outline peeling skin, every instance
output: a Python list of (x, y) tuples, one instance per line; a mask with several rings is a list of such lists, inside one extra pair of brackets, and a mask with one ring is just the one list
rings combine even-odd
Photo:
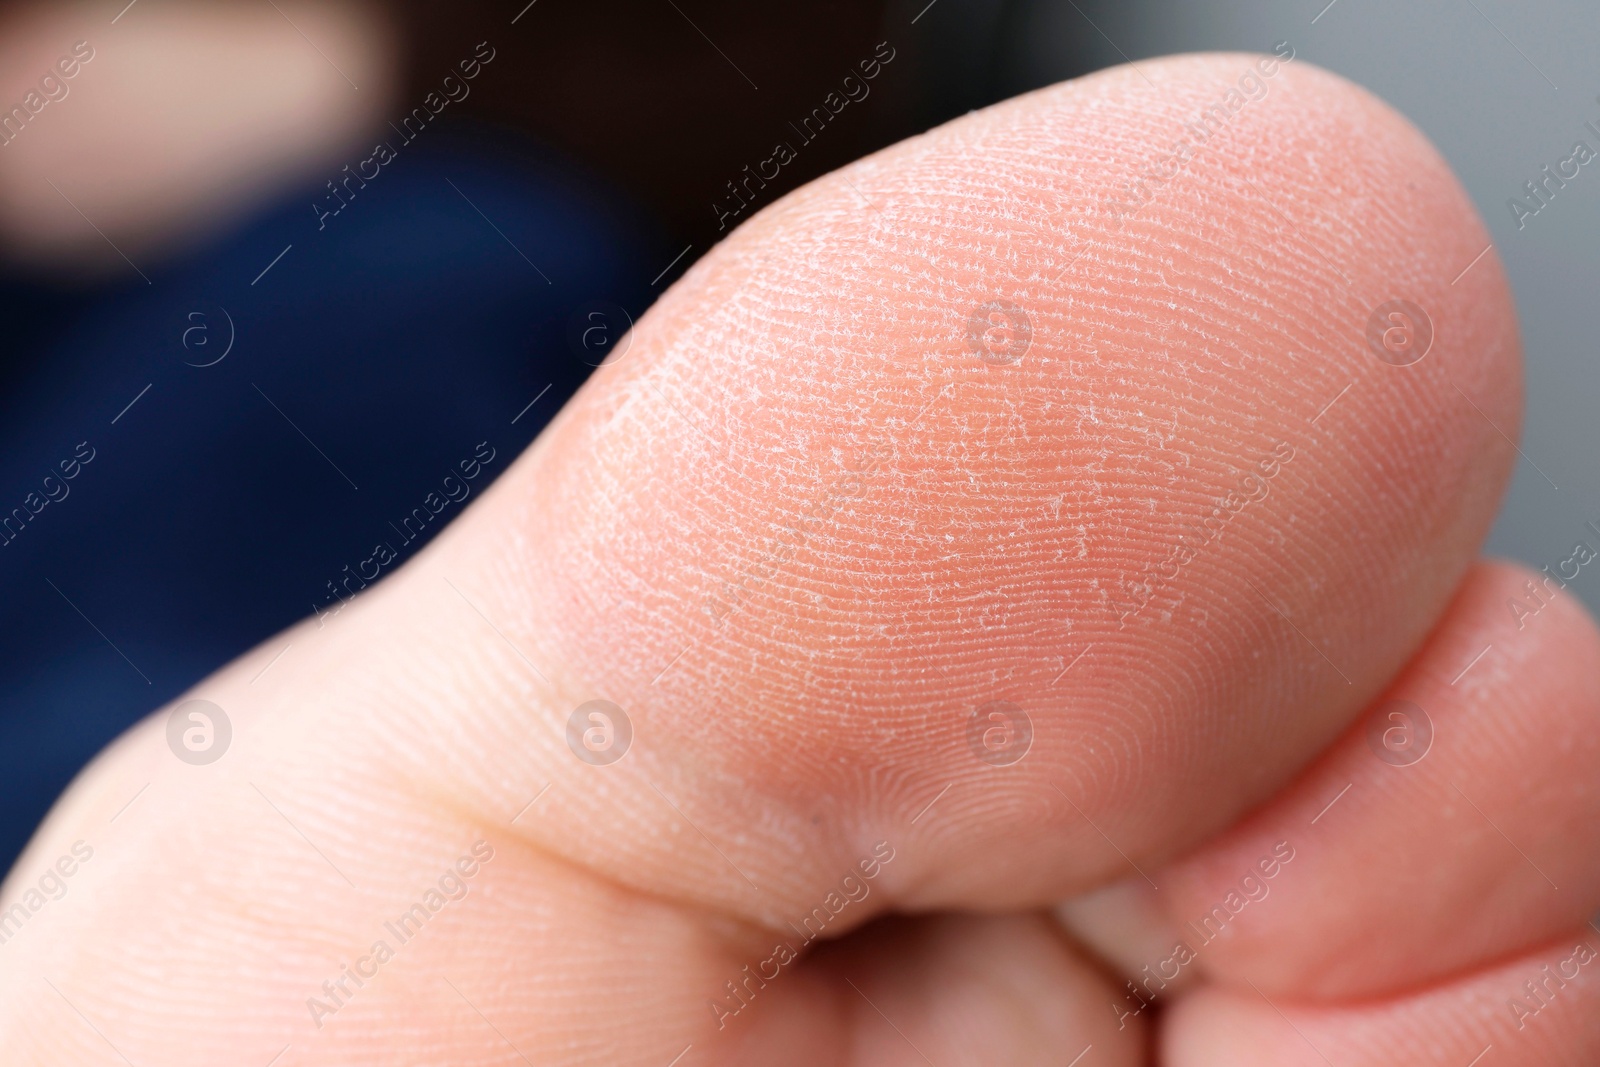
[[(1068, 1032), (1105, 1067), (1144, 1063), (1141, 1024), (1117, 1031), (1111, 983), (1038, 918), (983, 914), (1050, 903), (1171, 861), (1269, 798), (1355, 721), (1421, 644), (1469, 567), (1509, 471), (1521, 403), (1515, 320), (1499, 261), (1490, 253), (1452, 285), (1488, 240), (1464, 193), (1417, 131), (1365, 93), (1298, 60), (1131, 216), (1098, 208), (1260, 58), (1227, 54), (1151, 61), (1044, 90), (958, 120), (809, 185), (747, 220), (641, 318), (627, 358), (600, 370), (523, 457), (420, 554), (317, 630), (315, 620), (272, 640), (195, 689), (233, 717), (235, 748), (208, 769), (173, 761), (160, 713), (103, 755), (58, 807), (17, 870), (31, 872), (100, 829), (147, 784), (72, 893), (69, 929), (0, 946), (0, 1044), (17, 1063), (105, 1062), (87, 1029), (63, 1039), (47, 974), (141, 1062), (213, 1063), (306, 1027), (304, 998), (369, 946), (375, 928), (480, 836), (497, 851), (469, 900), (326, 1023), (306, 1063), (467, 1062), (507, 1055), (458, 1000), (465, 999), (534, 1063), (665, 1064), (691, 1043), (702, 1063), (880, 1063), (907, 1053), (839, 976), (885, 993), (883, 1012), (962, 1063), (994, 1053), (971, 1036), (1002, 1032), (1009, 1063), (1060, 1062)], [(917, 928), (925, 954), (850, 951), (893, 941), (880, 927), (798, 963), (738, 1037), (722, 1037), (705, 1005), (880, 842), (897, 854), (830, 935), (892, 910), (969, 912)], [(1119, 628), (1118, 600), (1280, 440), (1294, 459)], [(1364, 340), (1372, 309), (1396, 297), (1424, 306), (1437, 330), (1431, 352), (1407, 368), (1380, 361)], [(566, 744), (568, 715), (596, 698), (626, 709), (634, 745), (609, 767), (580, 762)], [(1026, 311), (1032, 339), (1020, 360), (992, 363), (968, 346), (970, 316), (995, 300)], [(974, 710), (1001, 700), (1026, 712), (1032, 745), (1017, 762), (985, 761), (972, 741)], [(731, 585), (738, 610), (704, 608)]]
[[(980, 112), (852, 165), (764, 210), (704, 259), (639, 324), (629, 359), (595, 377), (486, 503), (494, 534), (456, 538), (443, 554), (492, 560), (538, 660), (566, 673), (543, 699), (556, 709), (602, 691), (650, 724), (661, 775), (698, 790), (720, 841), (772, 840), (828, 865), (907, 822), (943, 785), (982, 774), (960, 737), (970, 709), (995, 698), (1018, 702), (1038, 727), (1030, 757), (984, 791), (947, 831), (971, 863), (935, 870), (910, 858), (892, 891), (923, 907), (986, 891), (996, 905), (1034, 903), (1127, 868), (1050, 786), (1059, 785), (1135, 857), (1169, 855), (1261, 798), (1337, 732), (1405, 660), (1459, 578), (1496, 502), (1511, 450), (1451, 382), (1510, 434), (1519, 420), (1515, 326), (1493, 256), (1451, 288), (1450, 282), (1488, 241), (1442, 160), (1380, 102), (1301, 62), (1285, 65), (1212, 147), (1121, 223), (1093, 209), (1096, 198), (1251, 66), (1253, 56), (1174, 60), (1105, 73)], [(1116, 600), (1281, 441), (1296, 451), (1271, 484), (1119, 629)], [(1428, 309), (1439, 334), (1427, 359), (1401, 369), (1378, 361), (1362, 341), (1371, 309), (1398, 293)], [(993, 298), (1027, 309), (1032, 345), (1015, 365), (991, 366), (965, 347), (968, 314)], [(875, 440), (892, 446), (894, 458), (780, 561), (769, 546)], [(817, 826), (793, 814), (817, 790), (843, 799), (841, 820)], [(654, 881), (682, 859), (668, 848), (654, 861), (630, 851), (621, 877)], [(720, 620), (699, 606), (754, 567), (762, 574)], [(604, 866), (603, 848), (554, 835), (545, 847)], [(651, 823), (661, 805), (636, 781), (630, 810)], [(1071, 215), (1067, 226), (1039, 221), (1045, 204)], [(733, 879), (723, 904), (736, 908), (749, 887)], [(1054, 686), (1063, 659), (1095, 647)]]

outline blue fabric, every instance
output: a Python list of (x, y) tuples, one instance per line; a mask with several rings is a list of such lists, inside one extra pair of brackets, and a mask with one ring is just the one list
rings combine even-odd
[(178, 262), (92, 292), (53, 291), (13, 279), (0, 286), (0, 329), (7, 351), (0, 381), (0, 516), (14, 516), (0, 558), (0, 870), (9, 865), (56, 796), (90, 757), (133, 722), (272, 633), (330, 603), (330, 587), (387, 541), (406, 559), (462, 508), (452, 502), (409, 544), (396, 529), (484, 441), (497, 455), (471, 485), (474, 496), (507, 466), (592, 369), (569, 342), (571, 321), (594, 301), (611, 301), (637, 316), (657, 290), (650, 281), (673, 255), (651, 226), (595, 183), (534, 152), (507, 150), (505, 136), (439, 131), (405, 149), (336, 216), (317, 218), (328, 190), (310, 187), (207, 248)]

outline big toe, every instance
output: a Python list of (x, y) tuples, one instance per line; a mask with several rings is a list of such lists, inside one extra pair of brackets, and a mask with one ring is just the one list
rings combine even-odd
[[(1329, 741), (1404, 662), (1448, 599), (1483, 534), (1512, 459), (1519, 393), (1514, 314), (1482, 226), (1437, 153), (1401, 118), (1362, 91), (1296, 60), (1221, 54), (1116, 69), (970, 115), (813, 183), (742, 225), (642, 319), (625, 357), (604, 368), (482, 501), (414, 562), (330, 619), (266, 647), (196, 689), (234, 716), (235, 749), (209, 768), (174, 761), (155, 722), (124, 741), (70, 796), (22, 863), (27, 871), (87, 836), (112, 837), (62, 936), (9, 948), (0, 1030), (42, 1050), (65, 999), (141, 1062), (228, 1053), (235, 1033), (297, 1035), (330, 1062), (363, 1062), (399, 1016), (444, 1059), (487, 1055), (489, 1018), (513, 1047), (556, 1061), (665, 1062), (687, 1043), (714, 1048), (704, 1002), (787, 922), (831, 936), (888, 907), (1036, 905), (1158, 862), (1258, 802)], [(449, 907), (445, 934), (345, 992), (332, 1038), (307, 1022), (307, 997), (431, 886), (482, 836), (501, 846), (486, 891)], [(441, 972), (496, 977), (494, 1003), (433, 989), (431, 951)], [(896, 859), (874, 865), (872, 896), (840, 895), (841, 872), (862, 872), (883, 841)], [(620, 1023), (601, 1012), (622, 990), (631, 1010)]]

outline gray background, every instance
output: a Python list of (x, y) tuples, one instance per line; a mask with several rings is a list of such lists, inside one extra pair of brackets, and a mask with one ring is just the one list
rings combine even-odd
[[(1418, 125), (1449, 160), (1485, 219), (1510, 276), (1521, 315), (1527, 382), (1523, 453), (1486, 550), (1540, 567), (1567, 558), (1580, 537), (1600, 550), (1600, 540), (1582, 530), (1585, 520), (1600, 517), (1600, 480), (1588, 460), (1600, 442), (1600, 365), (1595, 358), (1595, 320), (1600, 314), (1600, 160), (1589, 164), (1520, 232), (1506, 204), (1546, 164), (1555, 165), (1580, 138), (1600, 153), (1600, 142), (1582, 124), (1600, 121), (1600, 7), (1588, 0), (1338, 0), (1321, 15), (1327, 0), (1231, 0), (1225, 4), (1172, 0), (1027, 0), (996, 6), (1001, 62), (994, 73), (1003, 96), (1059, 81), (1087, 56), (1093, 68), (1170, 53), (1210, 50), (1268, 51), (1278, 40), (1290, 40), (1300, 57), (1337, 72), (1384, 98)], [(1570, 589), (1600, 612), (1600, 580), (1585, 567)]]

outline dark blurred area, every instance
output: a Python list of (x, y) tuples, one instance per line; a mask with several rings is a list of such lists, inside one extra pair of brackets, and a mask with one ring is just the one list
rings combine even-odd
[[(234, 657), (312, 612), (333, 610), (379, 541), (407, 559), (468, 503), (449, 503), (418, 537), (400, 526), (457, 463), (484, 446), (495, 454), (474, 494), (508, 465), (582, 381), (618, 334), (731, 226), (799, 185), (848, 161), (1026, 87), (999, 60), (1002, 38), (1026, 31), (1016, 4), (1002, 2), (739, 4), (729, 0), (511, 3), (391, 4), (403, 55), (389, 122), (398, 123), (486, 40), (496, 57), (412, 144), (398, 125), (368, 133), (398, 147), (376, 178), (329, 192), (341, 169), (273, 191), (200, 238), (133, 257), (72, 204), (105, 242), (90, 281), (20, 263), (0, 283), (0, 516), (19, 508), (0, 553), (0, 862), (8, 865), (72, 775), (121, 731)], [(723, 219), (736, 183), (782, 142), (798, 149), (774, 178), (743, 186), (749, 209)], [(863, 80), (861, 62), (889, 56)], [(1102, 65), (1088, 50), (1068, 65)]]
[[(727, 183), (769, 156), (778, 140), (801, 145), (796, 125), (840, 88), (881, 41), (895, 54), (859, 102), (850, 102), (767, 187), (755, 207), (865, 154), (1028, 88), (1002, 60), (1033, 4), (1014, 0), (936, 0), (746, 4), (730, 0), (581, 4), (543, 0), (531, 6), (471, 0), (446, 6), (414, 3), (403, 6), (410, 100), (424, 95), (480, 37), (480, 27), (499, 26), (506, 10), (522, 10), (513, 60), (476, 88), (463, 112), (532, 135), (610, 179), (653, 214), (676, 240), (702, 250), (720, 235), (714, 203), (728, 200)], [(1056, 58), (1085, 71), (1088, 53)]]

